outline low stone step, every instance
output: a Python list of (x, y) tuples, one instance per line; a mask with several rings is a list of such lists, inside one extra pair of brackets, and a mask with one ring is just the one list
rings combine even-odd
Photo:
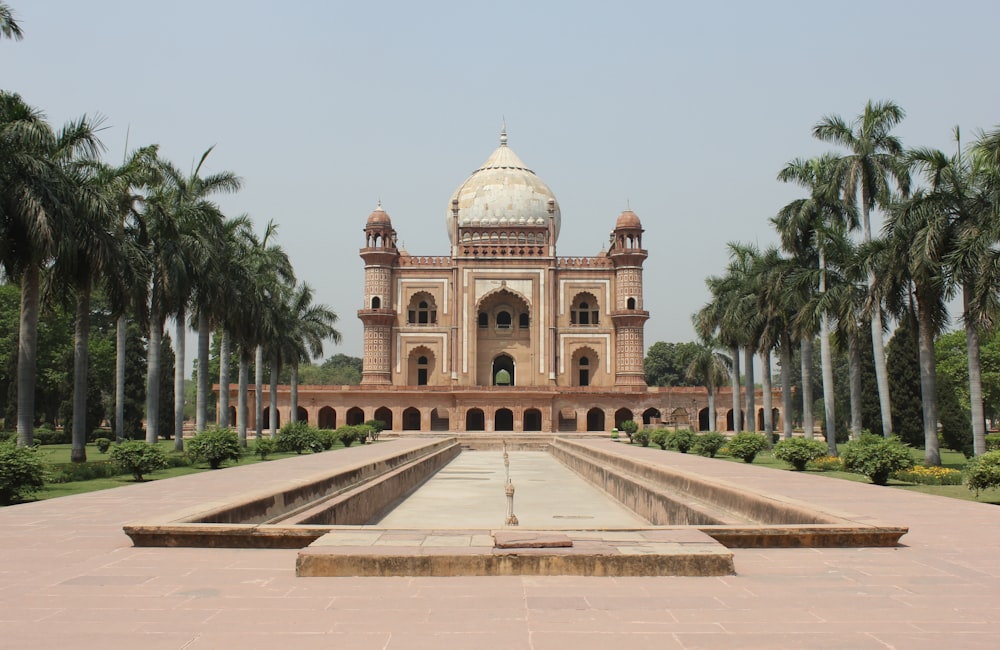
[[(560, 546), (501, 548), (496, 543), (512, 530), (395, 530), (355, 528), (326, 534), (298, 553), (295, 573), (300, 577), (401, 576), (578, 575), (585, 576), (718, 576), (734, 574), (733, 555), (727, 548), (696, 529), (664, 527), (638, 530), (558, 530), (568, 543)], [(553, 531), (517, 531), (512, 538), (548, 540), (553, 537)]]

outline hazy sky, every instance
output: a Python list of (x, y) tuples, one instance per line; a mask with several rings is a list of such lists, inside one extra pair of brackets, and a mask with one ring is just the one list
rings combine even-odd
[(786, 161), (830, 149), (810, 136), (812, 125), (825, 113), (854, 117), (868, 99), (893, 99), (908, 112), (897, 132), (907, 145), (951, 149), (951, 129), (960, 124), (965, 135), (1000, 125), (1000, 85), (998, 81), (1000, 3), (992, 1), (688, 2), (348, 2), (7, 0), (26, 35), (23, 41), (0, 40), (0, 87), (20, 94), (58, 125), (86, 113), (105, 115), (107, 159), (118, 162), (126, 147), (160, 143), (162, 155), (187, 170), (206, 148), (215, 145), (206, 171), (233, 170), (246, 181), (241, 194), (219, 199), (227, 215), (249, 214), (261, 229), (270, 218), (280, 223), (279, 242), (291, 254), (298, 277), (314, 286), (318, 300), (338, 312), (344, 341), (325, 350), (360, 356), (363, 267), (358, 255), (367, 216), (380, 198), (408, 252), (415, 255), (448, 254), (445, 218), (451, 193), (497, 146), (501, 121), (506, 118), (511, 148), (552, 188), (562, 209), (559, 255), (594, 255), (605, 245), (618, 214), (629, 204), (646, 228), (646, 342), (693, 340), (690, 316), (708, 300), (703, 278), (724, 270), (727, 241), (776, 242), (767, 219), (801, 192), (774, 179)]

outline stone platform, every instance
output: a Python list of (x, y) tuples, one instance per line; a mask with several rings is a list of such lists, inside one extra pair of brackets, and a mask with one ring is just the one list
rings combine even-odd
[(463, 530), (383, 530), (360, 527), (354, 530), (338, 530), (322, 536), (297, 555), (296, 575), (303, 577), (473, 576), (554, 575), (599, 576), (719, 576), (734, 574), (733, 553), (704, 533), (692, 528), (672, 528), (633, 530), (576, 530), (544, 531), (467, 529)]

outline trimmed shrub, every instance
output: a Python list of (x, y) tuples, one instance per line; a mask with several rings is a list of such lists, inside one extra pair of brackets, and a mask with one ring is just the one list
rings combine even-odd
[(16, 440), (16, 430), (0, 430), (0, 443)]
[(658, 445), (661, 449), (666, 450), (668, 446), (668, 441), (669, 431), (662, 429), (656, 429), (650, 436), (651, 443)]
[(991, 451), (1000, 450), (1000, 434), (990, 434), (985, 436), (985, 446), (987, 451)]
[(278, 451), (293, 452), (300, 454), (307, 451), (317, 452), (322, 450), (322, 445), (319, 438), (318, 430), (310, 426), (305, 422), (296, 422), (287, 424), (279, 430), (276, 438)]
[(687, 429), (679, 429), (668, 434), (668, 446), (682, 453), (687, 453), (695, 444), (697, 436), (691, 431)]
[(44, 467), (36, 449), (24, 447), (18, 447), (12, 442), (0, 443), (0, 504), (6, 505), (32, 495), (44, 486)]
[(841, 458), (833, 456), (825, 456), (814, 460), (809, 463), (809, 466), (813, 469), (820, 471), (839, 471), (843, 469)]
[(779, 441), (773, 448), (773, 456), (777, 459), (790, 464), (795, 471), (804, 471), (808, 463), (826, 456), (828, 452), (827, 444), (821, 441), (802, 438), (791, 438)]
[(114, 466), (124, 473), (130, 473), (136, 481), (140, 482), (144, 481), (144, 475), (169, 466), (168, 460), (163, 452), (158, 446), (150, 445), (143, 441), (125, 441), (112, 447), (109, 452), (109, 457)]
[(34, 430), (34, 444), (41, 445), (72, 444), (72, 437), (70, 432), (64, 429), (58, 430), (54, 430), (47, 425), (43, 425)]
[(264, 437), (257, 441), (254, 446), (253, 453), (258, 456), (263, 460), (269, 455), (275, 453), (277, 450), (277, 442), (273, 439)]
[(87, 443), (96, 443), (100, 438), (114, 439), (115, 435), (113, 430), (106, 428), (95, 428), (87, 435)]
[(95, 443), (99, 452), (103, 454), (108, 452), (111, 445), (111, 440), (107, 438), (96, 438)]
[(375, 419), (365, 421), (364, 425), (370, 429), (370, 433), (372, 441), (377, 441), (381, 432), (385, 429), (385, 422)]
[(896, 437), (887, 439), (869, 432), (863, 434), (857, 439), (846, 444), (841, 458), (844, 470), (866, 476), (876, 485), (886, 485), (890, 477), (897, 472), (911, 469), (914, 465), (909, 446)]
[(643, 447), (648, 447), (650, 443), (650, 433), (646, 430), (640, 430), (632, 433), (632, 440), (633, 444), (637, 444)]
[(240, 445), (238, 435), (230, 428), (209, 427), (192, 438), (188, 444), (188, 454), (195, 459), (207, 461), (211, 469), (219, 469), (223, 463), (230, 460), (238, 462), (242, 454), (242, 449)]
[(714, 458), (720, 449), (724, 447), (727, 441), (727, 437), (723, 433), (712, 431), (701, 433), (697, 436), (693, 450), (696, 453)]
[(767, 441), (764, 435), (751, 432), (741, 432), (731, 437), (725, 447), (726, 453), (731, 456), (742, 459), (746, 463), (753, 463), (756, 455), (767, 448)]
[(337, 436), (334, 430), (327, 429), (317, 429), (317, 438), (323, 450), (330, 450), (337, 443)]
[[(638, 424), (633, 420), (624, 420), (619, 428), (620, 431), (624, 431), (628, 437), (630, 442), (634, 442), (633, 437), (639, 429)], [(648, 446), (648, 439), (647, 444), (642, 446)]]
[(1000, 487), (1000, 450), (993, 450), (976, 457), (965, 466), (965, 473), (968, 488), (978, 495), (981, 490)]
[(345, 447), (349, 447), (354, 443), (360, 441), (364, 441), (368, 434), (369, 428), (365, 425), (346, 425), (338, 428), (335, 432), (337, 438)]

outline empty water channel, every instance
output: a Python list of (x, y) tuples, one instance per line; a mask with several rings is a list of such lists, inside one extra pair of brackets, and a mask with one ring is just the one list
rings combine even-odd
[[(327, 469), (309, 476), (293, 475), (272, 487), (124, 526), (136, 546), (170, 546), (302, 548), (330, 532), (359, 529), (503, 529), (507, 512), (506, 476), (500, 439), (489, 441), (471, 437), (389, 441), (356, 453), (338, 452)], [(526, 438), (512, 443), (509, 474), (514, 489), (513, 510), (521, 530), (628, 530), (694, 527), (729, 547), (798, 546), (894, 546), (907, 528), (860, 522), (801, 503), (670, 467), (663, 452), (638, 455), (619, 453), (616, 443), (539, 437), (528, 444)], [(476, 445), (485, 450), (467, 450)]]
[[(372, 523), (385, 528), (444, 528), (457, 526), (476, 528), (495, 528), (504, 526), (507, 509), (505, 489), (508, 474), (501, 451), (464, 451), (383, 517)], [(513, 511), (521, 527), (546, 529), (579, 527), (622, 528), (647, 527), (649, 523), (557, 461), (551, 454), (543, 451), (512, 451), (508, 453), (510, 482), (514, 489)]]

